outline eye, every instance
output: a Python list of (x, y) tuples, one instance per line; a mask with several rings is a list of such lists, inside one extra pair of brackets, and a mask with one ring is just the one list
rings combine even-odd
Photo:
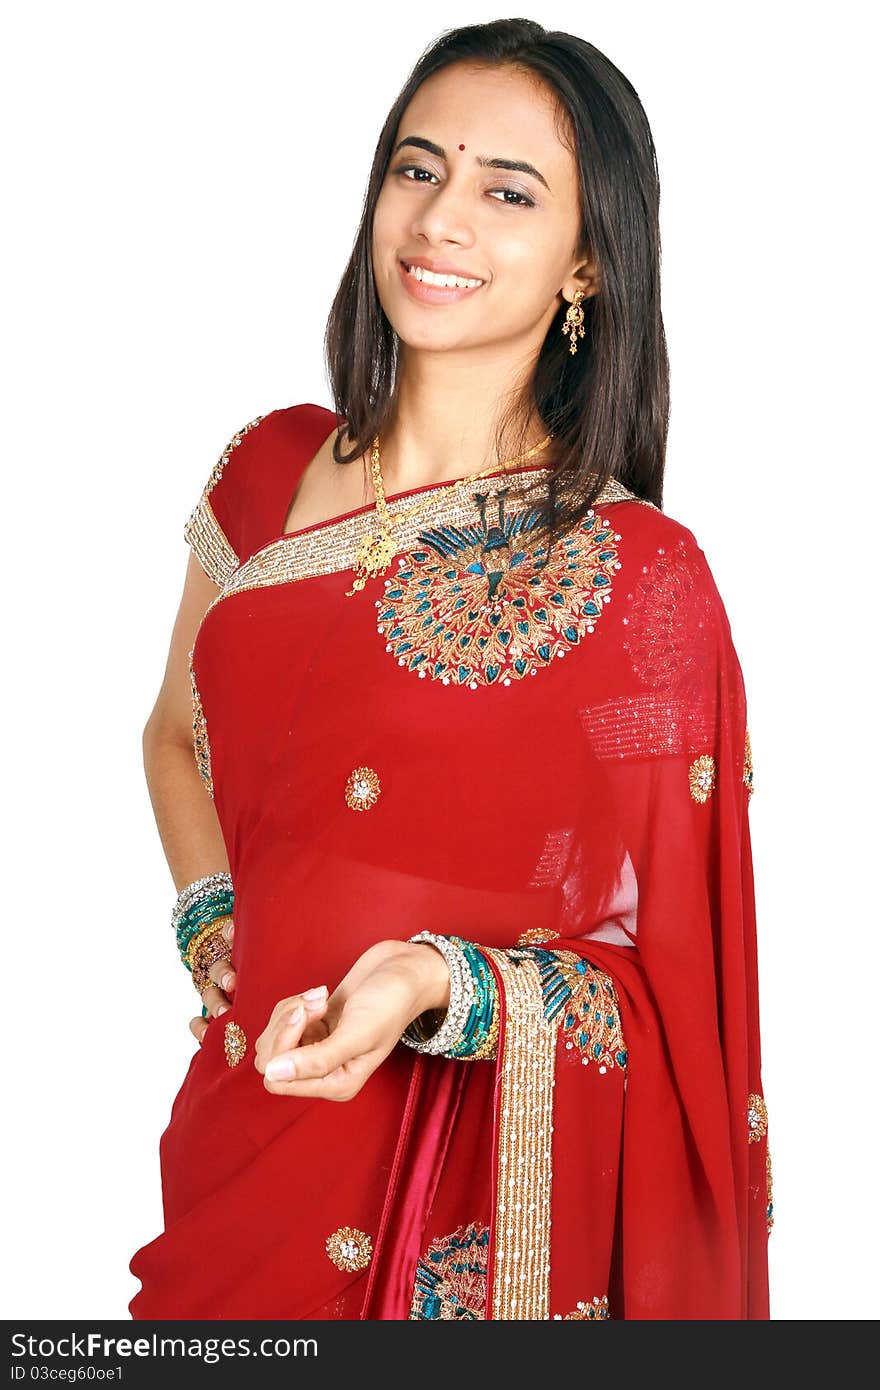
[[(495, 201), (501, 201), (505, 206), (520, 207), (534, 207), (535, 203), (530, 197), (513, 188), (499, 188), (488, 191)], [(438, 177), (422, 166), (414, 165), (397, 166), (393, 172), (398, 175), (425, 174), (429, 179)], [(520, 201), (517, 202), (506, 202), (506, 195), (511, 195)], [(418, 178), (412, 178), (407, 181), (416, 182), (426, 181)], [(496, 193), (503, 195), (501, 199), (493, 198)]]

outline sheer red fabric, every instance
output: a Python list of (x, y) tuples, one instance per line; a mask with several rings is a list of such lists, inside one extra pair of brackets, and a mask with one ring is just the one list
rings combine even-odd
[[(201, 767), (222, 827), (235, 889), (235, 1000), (193, 1056), (160, 1141), (165, 1230), (131, 1258), (142, 1287), (129, 1304), (133, 1318), (768, 1318), (767, 1241), (772, 1212), (760, 1051), (754, 899), (748, 817), (752, 778), (744, 686), (726, 614), (704, 554), (689, 529), (616, 486), (550, 560), (529, 539), (540, 464), (485, 478), (453, 499), (439, 486), (389, 496), (392, 511), (426, 498), (387, 573), (350, 596), (353, 553), (373, 517), (370, 506), (285, 536), (282, 529), (301, 470), (336, 424), (335, 414), (308, 403), (259, 417), (222, 456), (187, 527), (187, 539), (222, 589), (202, 621), (191, 656), (194, 714), (208, 754)], [(253, 1065), (253, 1043), (280, 997), (341, 978), (370, 943), (423, 930), (463, 937), (488, 950), (505, 1013), (496, 1060), (465, 1062), (396, 1049), (346, 1104), (269, 1095)], [(541, 1009), (538, 957), (572, 984), (570, 1006), (552, 1023)], [(244, 1036), (245, 1056), (232, 1066), (225, 1046), (231, 1024)]]

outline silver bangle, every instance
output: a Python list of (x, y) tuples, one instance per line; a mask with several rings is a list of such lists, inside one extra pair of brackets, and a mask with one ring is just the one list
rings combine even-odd
[(409, 1025), (401, 1037), (401, 1041), (415, 1050), (431, 1055), (438, 1055), (446, 1051), (461, 1036), (474, 1001), (474, 983), (466, 958), (460, 948), (447, 938), (426, 931), (409, 938), (410, 943), (427, 943), (439, 950), (448, 964), (450, 977), (450, 999), (446, 1015), (436, 1032), (427, 1039), (420, 1038), (413, 1030), (413, 1024)]
[(223, 871), (199, 878), (188, 885), (178, 894), (171, 916), (172, 929), (176, 929), (185, 912), (198, 902), (223, 890), (232, 891), (233, 887), (231, 873)]

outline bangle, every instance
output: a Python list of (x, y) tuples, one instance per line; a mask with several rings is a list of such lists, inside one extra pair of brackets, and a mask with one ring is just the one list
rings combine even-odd
[(233, 888), (231, 876), (227, 871), (222, 871), (196, 879), (188, 885), (178, 894), (172, 914), (172, 925), (175, 929), (184, 912), (196, 898), (201, 890), (205, 890), (210, 893), (225, 889), (231, 893)]
[(426, 1036), (417, 1019), (410, 1023), (401, 1038), (402, 1042), (418, 1051), (432, 1055), (442, 1054), (459, 1036), (472, 1007), (474, 995), (474, 981), (462, 950), (452, 939), (427, 932), (421, 932), (409, 939), (411, 943), (426, 943), (435, 947), (444, 957), (449, 968), (450, 978), (450, 1001), (444, 1020), (433, 1034)]
[(453, 937), (454, 941), (462, 951), (473, 978), (474, 988), (473, 1003), (460, 1035), (446, 1051), (445, 1055), (451, 1058), (474, 1060), (494, 1057), (497, 1050), (498, 1024), (498, 1002), (495, 978), (483, 953), (472, 943)]

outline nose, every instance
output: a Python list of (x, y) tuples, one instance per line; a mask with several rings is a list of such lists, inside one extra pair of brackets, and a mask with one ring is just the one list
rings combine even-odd
[(454, 180), (448, 179), (445, 183), (429, 191), (412, 223), (413, 234), (436, 246), (448, 242), (463, 247), (473, 246), (475, 238), (472, 209), (465, 188), (457, 186)]

